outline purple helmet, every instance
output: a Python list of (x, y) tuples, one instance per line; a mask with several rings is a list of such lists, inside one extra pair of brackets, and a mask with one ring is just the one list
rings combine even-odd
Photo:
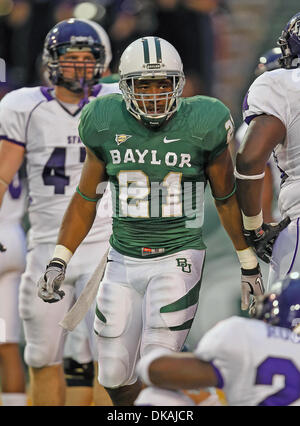
[(258, 298), (255, 309), (254, 318), (262, 320), (270, 324), (290, 329), (300, 333), (300, 275), (297, 271), (290, 274), (284, 279), (274, 284), (270, 292)]
[(259, 61), (257, 66), (255, 70), (255, 75), (258, 76), (267, 71), (270, 71), (275, 69), (280, 68), (279, 58), (283, 55), (282, 54), (281, 50), (279, 47), (275, 47), (265, 52), (259, 57)]
[[(47, 66), (49, 73), (49, 78), (53, 84), (63, 86), (72, 91), (77, 92), (81, 91), (87, 86), (89, 87), (97, 83), (105, 66), (105, 42), (103, 39), (103, 28), (95, 22), (81, 19), (76, 19), (72, 18), (58, 23), (50, 30), (45, 39), (43, 57), (43, 63)], [(90, 51), (93, 55), (96, 61), (94, 65), (94, 70), (92, 79), (86, 79), (86, 66), (91, 66), (90, 62), (79, 63), (78, 61), (65, 61), (62, 66), (59, 61), (60, 56), (72, 50)], [(75, 79), (66, 79), (63, 75), (63, 67), (73, 67), (75, 70)], [(78, 70), (75, 65), (85, 67), (84, 76), (80, 78), (76, 76)]]
[(297, 68), (299, 64), (300, 54), (300, 11), (290, 19), (282, 32), (281, 36), (279, 38), (277, 43), (280, 47), (283, 55), (280, 61), (282, 68)]

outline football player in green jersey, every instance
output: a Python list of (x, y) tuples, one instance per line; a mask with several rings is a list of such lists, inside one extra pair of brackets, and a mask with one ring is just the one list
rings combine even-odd
[(247, 310), (251, 295), (258, 295), (264, 292), (259, 265), (252, 249), (247, 246), (242, 231), (240, 210), (236, 200), (232, 162), (227, 143), (232, 137), (233, 125), (229, 110), (217, 99), (202, 96), (180, 98), (185, 81), (181, 59), (174, 47), (166, 41), (157, 37), (145, 37), (135, 41), (125, 49), (120, 61), (120, 86), (122, 93), (103, 97), (85, 107), (79, 127), (80, 136), (86, 147), (87, 155), (78, 187), (63, 219), (54, 255), (38, 285), (39, 296), (47, 302), (60, 301), (64, 294), (59, 288), (72, 255), (90, 230), (97, 212), (97, 202), (101, 197), (103, 183), (109, 180), (113, 196), (114, 218), (107, 267), (98, 290), (95, 329), (98, 340), (99, 381), (107, 389), (115, 405), (132, 405), (141, 388), (135, 372), (135, 365), (140, 356), (159, 346), (180, 352), (193, 321), (197, 306), (205, 254), (205, 246), (202, 237), (204, 187), (209, 182), (221, 220), (235, 247), (242, 269), (242, 308)]

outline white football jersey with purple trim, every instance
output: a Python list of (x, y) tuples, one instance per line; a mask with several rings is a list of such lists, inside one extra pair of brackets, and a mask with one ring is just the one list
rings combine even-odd
[(259, 320), (234, 316), (220, 322), (204, 335), (194, 353), (199, 359), (213, 363), (219, 379), (219, 385), (225, 393), (228, 404), (236, 406), (254, 406), (258, 405), (265, 406), (300, 405), (300, 336), (285, 328), (271, 326)]
[(300, 92), (299, 88), (300, 80), (300, 69), (294, 69), (290, 70), (284, 69), (277, 69), (263, 74), (256, 79), (250, 87), (243, 103), (243, 117), (245, 122), (249, 124), (254, 117), (262, 114), (273, 115), (282, 121), (286, 128), (286, 137), (282, 144), (277, 145), (274, 150), (274, 155), (281, 172), (281, 188), (278, 201), (280, 212), (283, 217), (289, 216), (293, 220), (300, 216), (300, 141), (299, 137), (300, 131)]
[[(59, 228), (64, 214), (79, 182), (82, 168), (85, 157), (85, 148), (80, 139), (78, 132), (78, 127), (81, 109), (71, 113), (54, 98), (53, 89), (42, 87), (24, 88), (10, 92), (0, 102), (0, 138), (25, 147), (26, 164), (29, 190), (29, 218), (31, 226), (29, 233), (29, 246), (31, 247), (39, 243), (56, 243)], [(108, 240), (111, 231), (111, 207), (108, 201), (108, 194), (105, 194), (98, 209), (101, 219), (97, 215), (93, 227), (84, 241), (84, 243)], [(103, 84), (95, 86), (90, 101), (96, 97), (112, 93), (119, 92), (118, 83), (114, 84)]]

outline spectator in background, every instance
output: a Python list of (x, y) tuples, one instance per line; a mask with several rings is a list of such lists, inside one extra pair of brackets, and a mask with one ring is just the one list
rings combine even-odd
[[(96, 13), (92, 19), (104, 27), (111, 38), (113, 57), (111, 68), (113, 73), (118, 72), (118, 65), (120, 56), (125, 47), (140, 36), (151, 35), (156, 35), (166, 39), (176, 47), (184, 61), (187, 78), (183, 96), (192, 96), (196, 94), (213, 95), (214, 72), (213, 68), (216, 43), (216, 38), (214, 34), (214, 15), (224, 7), (224, 0), (98, 0), (95, 4), (102, 13)], [(7, 66), (7, 84), (1, 86), (0, 98), (9, 90), (25, 86), (33, 86), (41, 83), (42, 77), (40, 71), (42, 46), (42, 42), (50, 28), (60, 21), (73, 17), (84, 18), (76, 15), (76, 8), (83, 0), (16, 0), (12, 2), (7, 0), (7, 13), (0, 18), (0, 57), (5, 59)]]
[(113, 2), (113, 7), (108, 8), (110, 12), (110, 23), (107, 21), (109, 35), (111, 39), (114, 59), (112, 66), (113, 72), (117, 72), (117, 66), (120, 56), (125, 47), (138, 37), (149, 35), (155, 35), (165, 39), (174, 45), (183, 59), (185, 65), (186, 83), (183, 96), (192, 96), (197, 94), (212, 95), (214, 79), (214, 63), (215, 43), (213, 13), (218, 11), (224, 2), (217, 0), (144, 0), (140, 2), (133, 0), (118, 0)]
[(153, 7), (153, 1), (148, 0), (144, 0), (141, 2), (134, 0), (108, 0), (108, 4), (106, 4), (106, 24), (108, 28), (108, 32), (112, 44), (113, 58), (111, 65), (112, 72), (118, 72), (119, 61), (121, 54), (129, 44), (142, 35), (152, 35), (155, 25), (155, 19)]
[(219, 0), (156, 0), (158, 25), (155, 34), (166, 39), (177, 47), (185, 65), (185, 72), (187, 79), (184, 96), (192, 96), (196, 94), (212, 95), (212, 91), (214, 72), (213, 73), (214, 51), (214, 38), (212, 18), (211, 13), (217, 11)]
[(17, 88), (34, 85), (39, 79), (39, 73), (37, 65), (37, 59), (41, 53), (43, 45), (43, 41), (48, 31), (54, 24), (53, 12), (57, 2), (48, 0), (39, 1), (35, 0), (30, 1), (26, 0), (16, 0), (13, 2), (6, 2), (6, 9), (4, 9), (4, 14), (0, 18), (0, 57), (4, 59), (6, 63), (7, 73), (6, 77), (7, 81), (2, 90), (1, 97), (8, 91)]

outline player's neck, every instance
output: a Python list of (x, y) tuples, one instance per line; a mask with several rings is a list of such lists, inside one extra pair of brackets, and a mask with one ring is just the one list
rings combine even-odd
[(78, 104), (84, 97), (84, 93), (75, 93), (69, 90), (62, 86), (55, 86), (55, 95), (56, 97), (59, 101), (71, 104)]

